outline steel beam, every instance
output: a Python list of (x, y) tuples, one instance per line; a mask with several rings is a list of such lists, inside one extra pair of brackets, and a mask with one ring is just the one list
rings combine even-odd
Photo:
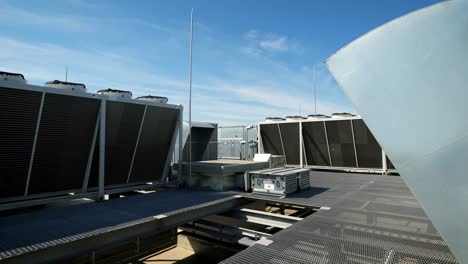
[(357, 152), (356, 144), (355, 139), (354, 127), (353, 122), (354, 121), (350, 120), (351, 129), (352, 135), (353, 143), (355, 158), (356, 167), (358, 168), (359, 166)]
[(276, 227), (284, 229), (299, 221), (303, 219), (303, 218), (277, 214), (261, 211), (243, 208), (229, 215), (236, 217), (246, 220), (248, 222), (260, 224), (270, 226)]
[(134, 151), (132, 157), (128, 174), (126, 182), (129, 183), (134, 162), (136, 154), (138, 147), (141, 134), (143, 127), (148, 105), (145, 105), (144, 111), (142, 116), (140, 125), (139, 130), (135, 144)]
[(281, 130), (279, 124), (277, 124), (279, 135), (282, 148), (285, 161), (286, 165), (287, 163), (287, 158), (285, 152), (284, 145), (282, 137)]
[(106, 101), (106, 97), (104, 97), (101, 102), (100, 121), (100, 133), (99, 138), (100, 142), (99, 147), (99, 165), (98, 186), (98, 200), (104, 200), (104, 195), (105, 173), (105, 159), (106, 137)]
[(100, 109), (97, 116), (94, 133), (93, 132), (93, 137), (89, 154), (83, 183), (82, 187), (82, 191), (83, 193), (87, 191), (90, 173), (94, 154), (95, 150), (95, 146), (97, 137), (97, 133), (99, 129), (100, 115), (101, 109)]
[(324, 120), (323, 122), (325, 135), (327, 147), (329, 160), (330, 162), (330, 166), (333, 166), (333, 162), (332, 161), (330, 147), (329, 143), (327, 130), (326, 126), (326, 122)]
[(31, 153), (28, 171), (25, 189), (24, 196), (28, 195), (30, 179), (31, 177), (34, 159), (36, 147), (37, 145), (37, 140), (39, 132), (42, 117), (42, 113), (45, 99), (45, 92), (42, 92), (42, 96), (39, 110), (36, 125), (34, 139), (32, 148)]

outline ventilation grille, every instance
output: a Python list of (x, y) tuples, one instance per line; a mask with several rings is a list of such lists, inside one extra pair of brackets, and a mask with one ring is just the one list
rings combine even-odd
[(325, 123), (326, 125), (332, 161), (333, 166), (340, 167), (356, 167), (356, 160), (351, 127), (351, 123), (348, 119), (343, 121), (329, 121)]
[(106, 142), (105, 185), (123, 184), (127, 183), (130, 166), (134, 151), (145, 107), (144, 105), (125, 103), (121, 102), (109, 101), (107, 103), (106, 122)]
[(329, 156), (326, 136), (325, 131), (324, 122), (302, 122), (303, 138), (305, 149), (307, 161), (307, 165), (324, 166), (330, 166), (330, 161)]
[(159, 180), (161, 178), (170, 148), (173, 134), (177, 124), (179, 114), (179, 110), (175, 109), (157, 107), (153, 106), (148, 106), (137, 149), (131, 175), (130, 182), (137, 182)]
[(260, 131), (262, 140), (263, 148), (265, 153), (269, 153), (273, 155), (283, 155), (283, 151), (281, 145), (281, 139), (280, 137), (278, 124), (262, 124), (261, 127)]
[(28, 194), (33, 194), (78, 189), (82, 187), (84, 176), (100, 106), (100, 100), (96, 99), (62, 95), (47, 93), (45, 98), (39, 130)]
[(0, 197), (8, 197), (24, 195), (26, 182), (36, 126), (37, 119), (41, 101), (42, 93), (38, 92), (16, 90), (14, 89), (0, 88), (0, 185)]
[(283, 141), (287, 164), (296, 165), (300, 164), (299, 148), (300, 150), (299, 139), (299, 123), (283, 123), (279, 124), (281, 135)]

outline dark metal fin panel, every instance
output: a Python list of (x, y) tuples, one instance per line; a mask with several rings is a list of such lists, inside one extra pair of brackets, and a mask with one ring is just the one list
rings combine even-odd
[(307, 165), (324, 166), (331, 166), (329, 159), (327, 141), (325, 132), (324, 123), (322, 122), (302, 122), (303, 131), (302, 129), (305, 150), (307, 158)]
[(300, 156), (299, 127), (299, 123), (283, 123), (279, 125), (284, 146), (286, 157), (287, 164), (296, 165), (300, 165)]
[(8, 197), (24, 195), (25, 188), (30, 160), (38, 114), (42, 96), (41, 92), (27, 91), (4, 88), (0, 88), (0, 185), (0, 197)]
[(326, 124), (328, 139), (329, 140), (330, 152), (333, 166), (338, 167), (356, 167), (356, 159), (354, 149), (353, 139), (350, 120), (342, 120), (338, 121), (329, 121), (325, 122)]
[(130, 182), (136, 182), (160, 180), (162, 175), (171, 146), (171, 142), (179, 117), (179, 110), (177, 109), (165, 108), (152, 106), (148, 106), (139, 141), (130, 178)]
[(388, 157), (389, 156), (386, 156), (387, 168), (390, 169), (394, 169), (392, 170), (396, 169), (394, 165)]
[(273, 155), (283, 155), (283, 151), (281, 145), (281, 140), (278, 127), (278, 124), (261, 124), (260, 127), (260, 131), (262, 143), (263, 145), (264, 153), (269, 153)]
[(127, 181), (131, 163), (144, 111), (145, 105), (127, 103), (112, 101), (107, 101), (106, 116), (106, 145), (105, 168), (105, 185), (125, 184)]
[(100, 104), (100, 100), (96, 99), (47, 93), (45, 98), (37, 142), (30, 181), (29, 194), (33, 194), (78, 189), (82, 187), (83, 181)]
[(382, 150), (380, 146), (368, 128), (364, 121), (359, 119), (360, 120), (353, 120), (354, 133), (355, 139), (358, 162), (359, 167), (364, 168), (382, 168)]

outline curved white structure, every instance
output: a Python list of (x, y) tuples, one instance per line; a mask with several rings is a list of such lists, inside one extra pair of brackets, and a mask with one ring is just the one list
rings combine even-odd
[(339, 51), (326, 62), (329, 69), (397, 168), (401, 175), (451, 249), (461, 263), (468, 263), (468, 121), (466, 117), (468, 106), (468, 1), (460, 0), (449, 0), (420, 10), (392, 21), (374, 30), (358, 39)]

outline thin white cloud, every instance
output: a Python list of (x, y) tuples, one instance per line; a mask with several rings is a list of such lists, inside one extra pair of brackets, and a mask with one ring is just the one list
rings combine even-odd
[(289, 50), (288, 38), (286, 36), (283, 36), (279, 37), (273, 37), (259, 42), (259, 46), (263, 48), (264, 49), (272, 51), (282, 51), (284, 52)]
[(65, 30), (70, 31), (88, 31), (93, 29), (94, 20), (84, 17), (52, 13), (54, 14), (40, 14), (20, 9), (11, 6), (3, 5), (0, 8), (0, 23), (4, 25), (24, 25), (30, 27)]
[(242, 52), (248, 55), (252, 55), (257, 56), (263, 53), (272, 52), (294, 52), (296, 53), (302, 51), (302, 45), (296, 40), (291, 40), (288, 36), (284, 35), (277, 34), (271, 33), (261, 33), (256, 30), (252, 29), (244, 33), (244, 38), (248, 43), (247, 47), (242, 47)]

